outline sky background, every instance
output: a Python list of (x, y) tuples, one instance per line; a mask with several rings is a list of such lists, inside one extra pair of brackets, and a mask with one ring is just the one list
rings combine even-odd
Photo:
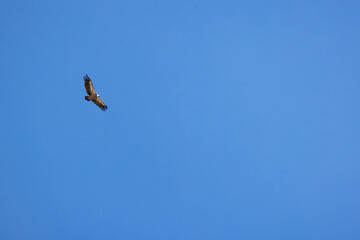
[[(163, 240), (304, 239), (360, 239), (360, 80), (360, 14), (360, 1), (278, 1), (274, 0), (246, 1), (180, 0), (176, 1), (27, 1), (7, 0), (0, 3), (0, 100), (2, 104), (0, 118), (0, 234), (2, 239), (152, 239)], [(93, 81), (95, 88), (110, 109), (103, 113), (96, 105), (83, 99), (86, 94), (82, 78), (87, 73)]]

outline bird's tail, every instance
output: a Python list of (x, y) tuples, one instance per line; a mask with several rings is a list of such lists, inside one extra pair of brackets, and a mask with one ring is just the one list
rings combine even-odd
[(90, 97), (89, 96), (85, 96), (85, 100), (90, 101)]

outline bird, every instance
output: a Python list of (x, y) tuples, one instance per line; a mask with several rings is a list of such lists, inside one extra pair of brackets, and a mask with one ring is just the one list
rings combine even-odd
[(87, 73), (83, 78), (84, 80), (85, 88), (88, 95), (89, 96), (85, 96), (85, 100), (90, 101), (90, 100), (98, 106), (102, 111), (106, 111), (108, 108), (106, 104), (100, 99), (100, 95), (96, 93), (92, 81), (88, 76)]

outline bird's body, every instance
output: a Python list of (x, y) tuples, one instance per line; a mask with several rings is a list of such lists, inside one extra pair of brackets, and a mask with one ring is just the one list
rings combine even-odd
[(95, 99), (100, 98), (100, 95), (96, 94), (92, 94), (94, 95), (86, 96), (85, 95), (85, 99), (89, 101), (92, 100), (97, 100)]
[(108, 107), (106, 105), (100, 98), (100, 95), (96, 93), (95, 89), (94, 88), (93, 84), (91, 80), (88, 76), (89, 75), (85, 75), (84, 78), (84, 82), (86, 91), (88, 95), (89, 96), (85, 96), (85, 100), (90, 101), (90, 100), (96, 104), (101, 110), (106, 111)]

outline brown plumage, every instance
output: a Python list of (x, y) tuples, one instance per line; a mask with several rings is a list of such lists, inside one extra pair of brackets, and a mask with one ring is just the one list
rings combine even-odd
[(106, 111), (107, 107), (108, 108), (105, 103), (101, 100), (99, 95), (96, 92), (94, 88), (93, 84), (91, 80), (88, 76), (89, 75), (85, 75), (84, 78), (85, 88), (88, 95), (89, 96), (85, 96), (85, 100), (90, 101), (90, 100), (96, 104), (102, 111)]

